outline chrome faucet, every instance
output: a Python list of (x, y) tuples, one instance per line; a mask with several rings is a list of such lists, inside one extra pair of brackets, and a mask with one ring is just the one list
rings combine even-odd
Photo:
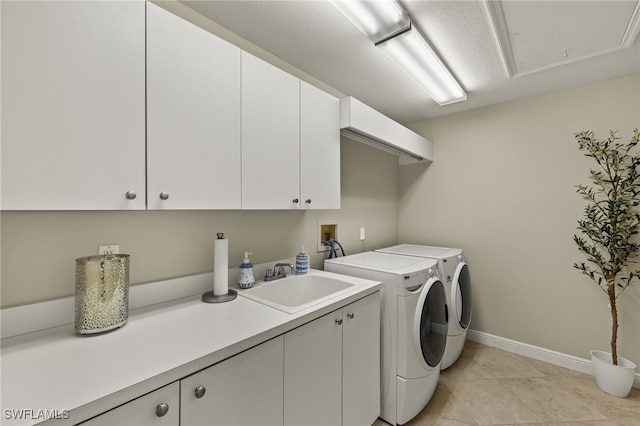
[(295, 266), (291, 264), (287, 263), (276, 263), (272, 269), (267, 269), (264, 277), (264, 281), (271, 281), (282, 278), (286, 277), (285, 267), (289, 267), (292, 274), (295, 274)]

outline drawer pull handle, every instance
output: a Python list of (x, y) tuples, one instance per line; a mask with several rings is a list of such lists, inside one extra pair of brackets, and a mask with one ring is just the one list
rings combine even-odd
[(339, 325), (341, 325), (343, 321), (342, 318), (337, 318), (336, 320), (335, 318), (335, 323)]
[(169, 405), (165, 403), (161, 403), (157, 405), (156, 409), (156, 413), (157, 417), (161, 417), (165, 416), (168, 413), (169, 409)]
[(348, 313), (347, 316), (351, 319), (353, 319), (355, 315), (353, 314), (355, 313)]
[(126, 194), (126, 198), (129, 200), (134, 200), (137, 196), (137, 194), (133, 191), (128, 191)]
[(201, 398), (205, 395), (206, 391), (206, 388), (202, 386), (197, 386), (195, 389), (195, 394), (196, 398)]
[(169, 194), (166, 192), (161, 192), (159, 196), (160, 199), (163, 200), (167, 200), (169, 198)]

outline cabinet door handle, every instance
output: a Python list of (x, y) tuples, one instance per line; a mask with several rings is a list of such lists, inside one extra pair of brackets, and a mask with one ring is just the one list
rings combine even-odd
[(195, 389), (195, 394), (196, 398), (201, 398), (205, 395), (206, 391), (206, 388), (202, 386), (197, 386)]
[(353, 314), (355, 313), (351, 313), (351, 312), (347, 314), (348, 318), (353, 319), (355, 315)]
[(168, 413), (169, 409), (169, 405), (165, 403), (161, 403), (157, 405), (156, 409), (156, 413), (157, 417), (162, 417)]
[(306, 204), (310, 204), (311, 203), (311, 199), (306, 199), (305, 202)]
[(299, 199), (297, 198), (296, 198), (291, 201), (295, 204), (299, 203)]
[(126, 194), (126, 198), (129, 200), (134, 200), (137, 196), (137, 194), (133, 191), (128, 191)]
[(341, 325), (343, 321), (342, 318), (336, 318), (335, 321), (336, 324)]
[(163, 200), (167, 200), (169, 198), (169, 194), (166, 192), (161, 192), (159, 196), (160, 199)]

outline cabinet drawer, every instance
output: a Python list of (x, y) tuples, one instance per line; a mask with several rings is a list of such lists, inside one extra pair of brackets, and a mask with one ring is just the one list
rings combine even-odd
[(179, 425), (180, 404), (179, 397), (179, 383), (175, 382), (100, 415), (81, 424), (84, 426), (127, 426), (134, 425), (138, 426), (155, 425), (160, 426)]

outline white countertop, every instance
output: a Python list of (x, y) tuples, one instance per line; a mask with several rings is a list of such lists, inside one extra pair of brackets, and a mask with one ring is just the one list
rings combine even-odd
[[(7, 410), (33, 410), (33, 416), (40, 410), (70, 410), (70, 419), (55, 420), (53, 424), (74, 424), (184, 377), (332, 311), (339, 307), (379, 290), (381, 285), (377, 282), (342, 276), (346, 280), (356, 280), (358, 285), (350, 292), (294, 314), (288, 314), (240, 296), (227, 303), (203, 303), (199, 295), (130, 311), (128, 321), (124, 327), (108, 333), (94, 336), (78, 336), (70, 324), (3, 339), (1, 343), (1, 390), (2, 424), (35, 424), (42, 420), (8, 419)], [(310, 274), (335, 275), (331, 273), (313, 270)]]

